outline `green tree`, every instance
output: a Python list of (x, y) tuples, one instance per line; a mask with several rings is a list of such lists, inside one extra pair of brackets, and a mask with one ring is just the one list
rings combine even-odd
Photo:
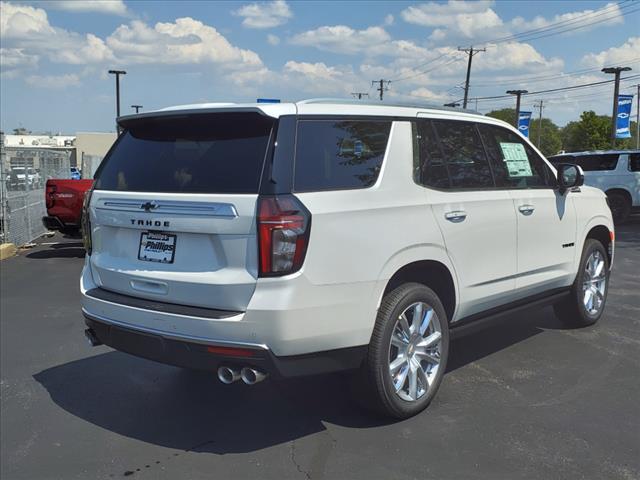
[(504, 109), (494, 110), (486, 114), (487, 116), (501, 120), (513, 125), (515, 124), (515, 109), (511, 108), (502, 108)]
[[(562, 140), (559, 127), (548, 118), (542, 118), (541, 128), (539, 125), (539, 119), (532, 118), (530, 126), (529, 137), (532, 143), (538, 146), (538, 128), (541, 132), (539, 149), (547, 156), (556, 154), (562, 147)], [(495, 110), (488, 113), (487, 116), (502, 120), (512, 125), (515, 123), (515, 109), (507, 108)]]

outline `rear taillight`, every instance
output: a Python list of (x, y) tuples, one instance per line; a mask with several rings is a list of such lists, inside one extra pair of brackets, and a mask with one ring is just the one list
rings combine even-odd
[(259, 197), (257, 218), (259, 247), (260, 276), (277, 276), (286, 275), (298, 271), (303, 264), (309, 239), (311, 215), (297, 198), (291, 195)]
[(81, 225), (84, 245), (87, 255), (91, 255), (92, 251), (91, 225), (90, 218), (90, 212), (89, 207), (93, 190), (92, 188), (86, 192), (84, 197), (82, 210), (81, 217)]
[(46, 204), (46, 208), (51, 208), (54, 206), (55, 200), (54, 196), (57, 190), (57, 186), (55, 184), (51, 184), (47, 183), (46, 185), (45, 200)]

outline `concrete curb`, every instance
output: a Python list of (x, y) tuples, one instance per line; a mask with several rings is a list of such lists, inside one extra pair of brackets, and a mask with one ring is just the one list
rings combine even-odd
[(7, 258), (11, 257), (15, 255), (17, 250), (15, 244), (11, 243), (2, 243), (4, 244), (0, 244), (0, 260), (3, 260)]

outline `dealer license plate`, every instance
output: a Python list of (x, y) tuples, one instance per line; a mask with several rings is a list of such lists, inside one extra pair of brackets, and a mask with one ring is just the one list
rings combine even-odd
[(142, 232), (140, 242), (138, 258), (141, 260), (162, 263), (173, 263), (175, 255), (176, 245), (176, 235), (159, 232)]

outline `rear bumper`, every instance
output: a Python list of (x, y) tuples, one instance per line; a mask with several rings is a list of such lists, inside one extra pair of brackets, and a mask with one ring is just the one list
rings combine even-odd
[(78, 228), (78, 225), (74, 223), (64, 223), (59, 217), (55, 216), (42, 216), (42, 222), (45, 228), (49, 230), (61, 230), (67, 228)]
[[(188, 338), (157, 332), (145, 331), (126, 327), (104, 319), (99, 319), (83, 310), (86, 325), (100, 342), (117, 350), (158, 362), (197, 370), (214, 371), (223, 365), (241, 368), (247, 366), (261, 370), (276, 378), (295, 377), (355, 369), (361, 365), (367, 350), (366, 346), (346, 348), (303, 355), (279, 357), (275, 355), (264, 345), (232, 343)], [(231, 355), (220, 353), (222, 349), (214, 347), (224, 347), (240, 353)]]

